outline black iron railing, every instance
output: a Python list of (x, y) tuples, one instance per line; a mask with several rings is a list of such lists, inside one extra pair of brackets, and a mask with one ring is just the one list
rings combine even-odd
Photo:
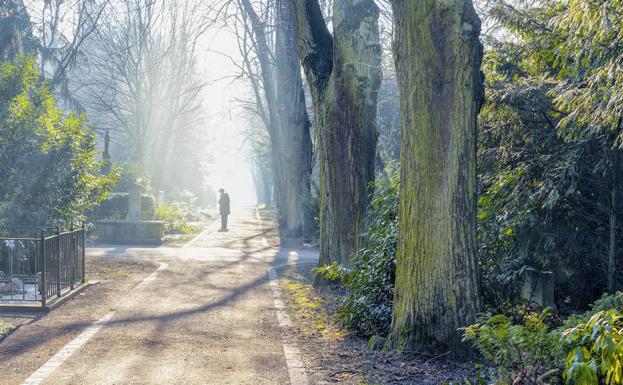
[(85, 230), (84, 225), (79, 229), (62, 231), (57, 226), (51, 235), (49, 230), (41, 230), (39, 237), (0, 237), (0, 305), (39, 302), (44, 308), (48, 301), (55, 297), (59, 297), (85, 282)]

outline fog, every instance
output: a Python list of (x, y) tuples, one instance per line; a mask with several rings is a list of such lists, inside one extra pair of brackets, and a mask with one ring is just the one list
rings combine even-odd
[[(108, 153), (121, 172), (150, 183), (144, 185), (148, 193), (165, 192), (165, 198), (173, 200), (194, 200), (204, 205), (214, 205), (213, 196), (220, 187), (229, 191), (234, 205), (256, 204), (255, 189), (251, 175), (251, 149), (248, 145), (249, 114), (241, 107), (251, 94), (249, 84), (232, 63), (242, 61), (235, 36), (227, 21), (232, 11), (218, 12), (212, 4), (195, 0), (148, 1), (144, 0), (102, 0), (90, 2), (75, 0), (46, 2), (34, 0), (25, 3), (34, 36), (45, 49), (40, 50), (38, 62), (59, 103), (67, 111), (86, 113), (89, 122), (97, 134), (98, 149)], [(111, 138), (108, 147), (105, 139), (107, 135)]]
[(205, 124), (206, 134), (210, 139), (210, 143), (205, 152), (213, 156), (213, 163), (209, 164), (207, 182), (217, 190), (222, 187), (227, 190), (232, 200), (232, 205), (248, 205), (255, 204), (257, 200), (251, 172), (251, 166), (248, 153), (250, 149), (246, 143), (246, 133), (248, 129), (249, 122), (243, 115), (237, 100), (248, 98), (249, 88), (244, 81), (232, 79), (237, 75), (232, 67), (230, 58), (238, 57), (239, 53), (236, 48), (235, 35), (224, 29), (218, 29), (209, 32), (202, 38), (198, 52), (198, 61), (203, 72), (208, 80), (208, 84), (203, 91), (203, 102), (207, 118)]

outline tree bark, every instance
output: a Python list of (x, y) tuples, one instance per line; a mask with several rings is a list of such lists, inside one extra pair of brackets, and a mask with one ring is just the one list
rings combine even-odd
[(249, 17), (254, 35), (269, 118), (269, 133), (271, 141), (274, 184), (276, 192), (280, 223), (281, 228), (285, 230), (285, 236), (298, 236), (302, 233), (304, 204), (310, 188), (309, 182), (312, 168), (312, 148), (310, 134), (310, 122), (307, 113), (300, 70), (301, 65), (297, 54), (296, 33), (291, 5), (287, 0), (279, 0), (276, 4), (276, 39), (274, 64), (271, 59), (265, 28), (249, 0), (241, 0), (241, 6)]
[(608, 292), (614, 293), (616, 283), (615, 279), (617, 256), (618, 252), (617, 247), (617, 218), (618, 198), (617, 200), (618, 189), (619, 169), (620, 165), (618, 149), (613, 149), (613, 162), (611, 174), (610, 193), (609, 227), (609, 249), (607, 274), (608, 288)]
[(608, 293), (614, 293), (615, 287), (615, 280), (617, 244), (616, 236), (617, 230), (617, 218), (615, 209), (616, 199), (616, 192), (614, 188), (611, 189), (611, 204), (609, 216), (609, 246), (608, 269)]
[(346, 266), (351, 265), (351, 256), (361, 245), (360, 235), (363, 231), (365, 213), (369, 198), (369, 184), (374, 180), (374, 159), (377, 137), (375, 124), (377, 93), (381, 80), (381, 49), (379, 41), (378, 21), (379, 11), (373, 0), (335, 0), (333, 4), (333, 37), (329, 32), (324, 20), (317, 0), (291, 0), (295, 10), (297, 21), (299, 54), (311, 91), (318, 137), (320, 169), (320, 265), (336, 262)]
[(392, 0), (396, 25), (395, 58), (401, 96), (401, 183), (399, 217), (400, 231), (397, 254), (396, 288), (391, 331), (387, 348), (442, 353), (450, 351), (455, 358), (464, 357), (468, 350), (461, 345), (460, 328), (472, 323), (481, 306), (477, 258), (476, 229), (476, 131), (477, 115), (484, 99), (481, 71), (482, 47), (479, 41), (480, 23), (470, 0)]
[(302, 234), (304, 215), (304, 204), (309, 197), (312, 166), (312, 146), (310, 134), (311, 125), (307, 112), (301, 72), (301, 64), (298, 56), (297, 35), (295, 24), (295, 18), (290, 0), (277, 0), (276, 41), (275, 51), (276, 69), (277, 95), (279, 110), (280, 128), (279, 132), (281, 147), (279, 153), (281, 157), (280, 162), (283, 168), (282, 173), (282, 200), (278, 203), (283, 206), (284, 226), (287, 236), (296, 237)]

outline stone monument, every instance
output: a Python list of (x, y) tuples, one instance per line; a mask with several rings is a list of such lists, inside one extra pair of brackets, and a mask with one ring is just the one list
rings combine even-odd
[(161, 190), (159, 190), (158, 193), (158, 198), (157, 202), (158, 206), (162, 206), (165, 200), (165, 192)]
[(135, 183), (129, 188), (128, 201), (128, 208), (127, 221), (142, 221), (142, 206), (141, 197), (142, 189), (139, 184)]
[(521, 291), (521, 297), (529, 306), (536, 305), (542, 307), (550, 307), (555, 309), (554, 296), (554, 290), (555, 282), (553, 273), (549, 271), (542, 271), (532, 268), (525, 268), (523, 274), (523, 285)]
[(129, 188), (128, 195), (128, 212), (126, 220), (102, 220), (96, 221), (96, 225), (98, 234), (98, 241), (116, 244), (150, 244), (160, 245), (164, 236), (165, 221), (146, 221), (142, 220), (141, 186), (136, 182)]

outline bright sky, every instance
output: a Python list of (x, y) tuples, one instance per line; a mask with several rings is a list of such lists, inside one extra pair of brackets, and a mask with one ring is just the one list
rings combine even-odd
[(206, 150), (214, 157), (215, 162), (210, 168), (209, 182), (216, 191), (221, 187), (228, 191), (233, 205), (247, 205), (256, 203), (255, 189), (251, 175), (251, 168), (247, 160), (247, 150), (243, 144), (244, 140), (243, 132), (246, 128), (247, 122), (240, 114), (240, 108), (235, 99), (248, 99), (249, 90), (245, 80), (238, 80), (232, 83), (232, 76), (236, 75), (236, 70), (232, 65), (230, 59), (223, 55), (239, 58), (235, 37), (226, 30), (219, 31), (208, 31), (202, 39), (198, 53), (198, 67), (209, 83), (204, 92), (204, 105), (207, 117), (206, 122), (206, 129), (212, 143)]

